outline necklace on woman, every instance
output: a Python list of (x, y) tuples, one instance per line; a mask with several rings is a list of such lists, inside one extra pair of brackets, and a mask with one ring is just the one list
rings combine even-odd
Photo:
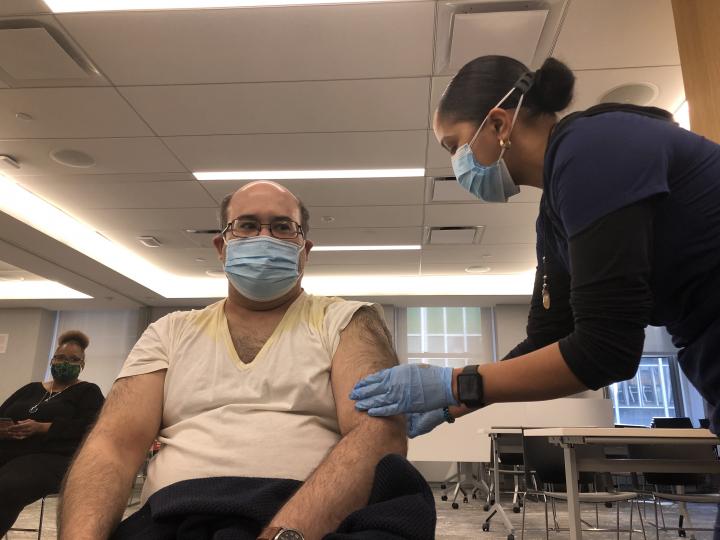
[(49, 394), (46, 389), (45, 393), (39, 402), (29, 408), (29, 414), (33, 414), (37, 412), (40, 405), (49, 401), (55, 397), (59, 395), (73, 385), (70, 385), (62, 390), (58, 392), (53, 394), (54, 380), (51, 384), (51, 388)]

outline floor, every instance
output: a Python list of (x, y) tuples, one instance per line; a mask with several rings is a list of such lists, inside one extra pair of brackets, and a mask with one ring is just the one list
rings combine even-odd
[[(439, 488), (435, 486), (438, 519), (436, 534), (436, 540), (506, 540), (507, 534), (497, 516), (492, 520), (490, 532), (482, 532), (481, 527), (486, 515), (482, 508), (483, 501), (470, 499), (467, 504), (461, 501), (457, 510), (451, 508), (451, 501), (441, 501)], [(538, 540), (544, 538), (544, 504), (529, 500), (526, 518), (526, 540)], [(714, 522), (716, 507), (709, 505), (689, 505), (694, 527), (711, 527)], [(46, 504), (42, 538), (47, 540), (56, 539), (55, 518), (57, 499), (50, 499)], [(35, 503), (24, 510), (15, 526), (28, 528), (38, 526), (40, 503)], [(615, 508), (610, 509), (600, 506), (600, 526), (614, 527), (615, 519)], [(517, 530), (515, 538), (520, 539), (521, 514), (513, 514), (509, 500), (505, 506), (508, 510), (507, 514)], [(666, 523), (671, 524), (677, 521), (677, 511), (673, 505), (663, 506)], [(616, 533), (605, 533), (596, 532), (583, 535), (592, 540), (607, 540), (616, 538)], [(8, 540), (16, 540), (37, 538), (37, 533), (10, 532)], [(594, 506), (583, 509), (583, 518), (594, 523), (595, 519)], [(563, 507), (558, 507), (558, 517), (561, 526), (567, 526), (567, 515)], [(551, 532), (550, 536), (551, 540), (563, 540), (568, 538), (568, 532)], [(621, 510), (621, 525), (627, 527), (628, 517), (627, 505), (622, 505)], [(696, 540), (712, 540), (712, 532), (696, 532), (695, 536)], [(679, 538), (676, 532), (660, 532), (660, 539), (667, 540)], [(647, 527), (648, 540), (655, 539), (654, 529)], [(647, 517), (651, 518), (653, 512), (652, 505), (647, 505)], [(634, 526), (638, 529), (637, 513), (635, 512)], [(127, 516), (139, 507), (128, 508)], [(635, 534), (635, 538), (642, 538), (642, 534)], [(625, 533), (620, 538), (627, 538), (629, 534)]]

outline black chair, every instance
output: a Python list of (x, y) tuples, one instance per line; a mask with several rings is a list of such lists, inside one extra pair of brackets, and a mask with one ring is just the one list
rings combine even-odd
[[(678, 525), (676, 529), (681, 537), (687, 536), (687, 531), (710, 531), (714, 529), (693, 528), (687, 510), (686, 503), (715, 504), (720, 504), (720, 493), (687, 493), (688, 488), (696, 489), (704, 484), (706, 480), (706, 475), (694, 473), (643, 473), (645, 483), (655, 486), (650, 492), (655, 512), (656, 539), (659, 539), (659, 530), (667, 531), (672, 529), (666, 526), (662, 506), (658, 517), (659, 501), (663, 500), (678, 503)], [(673, 459), (705, 461), (711, 461), (717, 459), (715, 447), (710, 445), (706, 447), (696, 446), (682, 446), (667, 444), (637, 445), (630, 447), (630, 459)], [(691, 420), (687, 417), (667, 418), (653, 418), (652, 428), (667, 428), (684, 429), (693, 428)], [(658, 521), (659, 516), (662, 521), (662, 527)]]

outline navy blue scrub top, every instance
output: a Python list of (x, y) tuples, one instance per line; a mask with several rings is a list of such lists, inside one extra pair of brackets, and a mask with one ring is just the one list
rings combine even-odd
[(628, 112), (607, 112), (575, 119), (550, 141), (545, 159), (543, 199), (538, 224), (539, 260), (546, 242), (571, 276), (567, 241), (610, 213), (651, 198), (659, 199), (655, 211), (651, 269), (651, 285), (653, 300), (649, 323), (656, 326), (666, 326), (680, 352), (678, 356), (680, 367), (712, 408), (711, 425), (714, 432), (720, 432), (720, 146), (670, 122)]

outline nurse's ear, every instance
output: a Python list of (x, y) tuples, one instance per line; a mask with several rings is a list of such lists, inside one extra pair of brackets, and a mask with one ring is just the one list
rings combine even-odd
[(488, 120), (496, 136), (499, 141), (508, 141), (512, 125), (512, 120), (514, 109), (507, 110), (499, 108), (493, 108), (488, 114)]

